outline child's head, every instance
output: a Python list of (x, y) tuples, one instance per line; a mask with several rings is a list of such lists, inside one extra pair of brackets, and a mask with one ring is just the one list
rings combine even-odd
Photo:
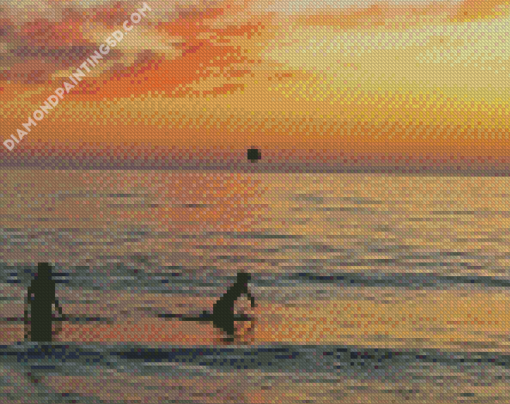
[(243, 272), (239, 272), (237, 275), (237, 282), (239, 283), (247, 286), (251, 279), (251, 275), (247, 273)]
[(50, 278), (51, 276), (51, 266), (47, 263), (39, 263), (38, 266), (37, 273), (39, 278)]

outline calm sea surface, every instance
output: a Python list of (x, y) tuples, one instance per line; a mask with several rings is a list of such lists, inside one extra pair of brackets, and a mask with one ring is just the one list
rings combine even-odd
[[(510, 179), (494, 177), (448, 177), (365, 174), (244, 174), (213, 172), (1, 170), (0, 174), (0, 401), (7, 403), (98, 403), (102, 402), (179, 403), (393, 403), (510, 403)], [(159, 312), (197, 314), (210, 309), (241, 269), (252, 273), (251, 291), (256, 300), (255, 323), (244, 340), (228, 346), (220, 342), (221, 334), (210, 325), (158, 318)], [(39, 344), (23, 341), (24, 298), (37, 262), (53, 263), (59, 302), (72, 321), (64, 322), (53, 344)]]

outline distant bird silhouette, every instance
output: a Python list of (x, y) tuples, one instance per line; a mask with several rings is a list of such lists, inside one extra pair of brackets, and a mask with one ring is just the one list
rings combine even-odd
[(30, 321), (28, 318), (28, 306), (25, 312), (24, 320), (25, 327), (29, 326), (30, 330), (25, 333), (26, 338), (30, 337), (31, 341), (44, 342), (51, 342), (52, 338), (52, 305), (54, 304), (62, 315), (62, 311), (55, 297), (55, 281), (52, 279), (51, 268), (48, 263), (39, 263), (38, 265), (36, 277), (28, 288), (28, 304), (30, 307)]
[(233, 341), (234, 337), (235, 321), (252, 321), (251, 317), (244, 315), (234, 315), (234, 307), (236, 300), (244, 294), (250, 298), (251, 308), (255, 307), (255, 300), (248, 290), (248, 284), (251, 279), (251, 275), (244, 272), (239, 272), (235, 284), (214, 304), (212, 313), (205, 311), (198, 317), (190, 317), (178, 314), (160, 314), (159, 317), (170, 318), (177, 318), (183, 321), (203, 321), (212, 322), (214, 326), (226, 332), (228, 336), (227, 340)]
[(258, 149), (254, 148), (250, 148), (249, 150), (248, 148), (247, 158), (253, 163), (261, 159), (261, 153)]

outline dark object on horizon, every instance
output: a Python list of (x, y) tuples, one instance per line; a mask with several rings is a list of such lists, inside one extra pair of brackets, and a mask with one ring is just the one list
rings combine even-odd
[(254, 148), (250, 148), (252, 149), (248, 149), (248, 158), (252, 163), (257, 161), (261, 159), (261, 153), (258, 149)]
[(51, 268), (48, 263), (39, 263), (38, 266), (36, 277), (28, 288), (28, 304), (30, 307), (30, 321), (28, 318), (28, 307), (26, 308), (24, 319), (25, 327), (30, 326), (30, 330), (25, 330), (25, 338), (30, 337), (30, 341), (45, 342), (51, 342), (52, 338), (52, 305), (54, 304), (62, 316), (62, 311), (55, 297), (55, 281), (52, 279)]
[(251, 279), (251, 275), (244, 272), (238, 272), (236, 282), (214, 305), (212, 313), (204, 311), (199, 317), (189, 317), (178, 314), (160, 314), (159, 317), (172, 318), (178, 318), (183, 321), (211, 321), (215, 327), (223, 330), (229, 335), (229, 340), (233, 340), (234, 334), (234, 321), (252, 321), (250, 317), (243, 315), (234, 315), (234, 305), (236, 300), (244, 294), (250, 298), (252, 308), (255, 307), (255, 300), (248, 290), (248, 284)]

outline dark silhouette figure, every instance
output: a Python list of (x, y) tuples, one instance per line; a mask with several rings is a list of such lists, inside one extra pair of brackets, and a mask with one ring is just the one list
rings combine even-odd
[(248, 153), (247, 158), (253, 163), (261, 159), (261, 153), (258, 149), (254, 148), (250, 148), (249, 150), (248, 148)]
[(250, 273), (239, 272), (235, 284), (214, 304), (212, 313), (204, 311), (200, 317), (189, 317), (178, 314), (160, 314), (159, 317), (172, 318), (178, 318), (183, 321), (212, 321), (214, 326), (226, 332), (230, 336), (226, 339), (233, 342), (235, 326), (234, 321), (252, 321), (250, 317), (244, 315), (238, 316), (234, 315), (234, 305), (237, 299), (244, 294), (250, 298), (252, 308), (256, 306), (254, 298), (250, 293), (248, 289), (248, 284), (251, 279)]
[(30, 307), (30, 321), (28, 318), (28, 311), (25, 309), (25, 326), (30, 325), (30, 330), (26, 332), (25, 338), (30, 337), (30, 341), (45, 342), (51, 342), (52, 338), (52, 304), (62, 313), (61, 309), (55, 297), (55, 282), (51, 277), (51, 266), (47, 263), (39, 263), (38, 266), (36, 277), (31, 283), (28, 289), (28, 303)]
[(251, 299), (251, 307), (255, 307), (255, 302), (253, 297), (248, 290), (248, 283), (251, 278), (249, 274), (242, 272), (238, 273), (236, 283), (213, 305), (213, 322), (214, 326), (223, 330), (232, 338), (234, 334), (234, 306), (235, 302), (242, 294), (246, 294)]

